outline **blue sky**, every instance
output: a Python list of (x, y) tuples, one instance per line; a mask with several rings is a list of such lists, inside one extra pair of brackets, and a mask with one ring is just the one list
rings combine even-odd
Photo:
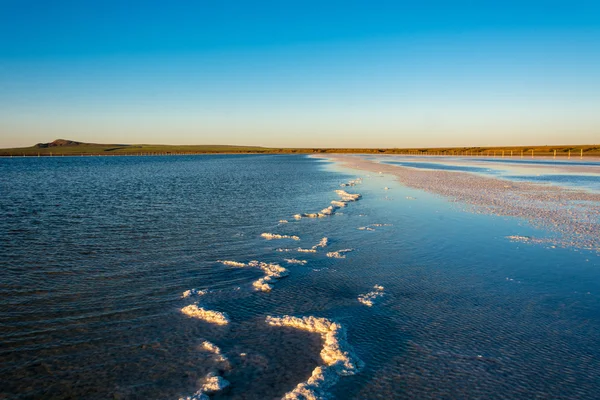
[(0, 0), (0, 131), (0, 147), (25, 146), (58, 138), (104, 143), (231, 144), (275, 146), (378, 147), (600, 143), (600, 3), (592, 1), (416, 1), (412, 2), (338, 1), (270, 2), (142, 1), (54, 1)]

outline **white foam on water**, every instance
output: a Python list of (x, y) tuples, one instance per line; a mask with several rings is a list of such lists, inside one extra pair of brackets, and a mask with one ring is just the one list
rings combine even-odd
[(360, 359), (354, 354), (346, 339), (346, 331), (339, 323), (333, 322), (325, 318), (319, 318), (311, 316), (301, 317), (286, 316), (280, 317), (267, 316), (266, 322), (273, 326), (282, 326), (292, 327), (306, 331), (319, 333), (324, 343), (320, 354), (323, 364), (316, 367), (307, 381), (300, 383), (292, 391), (285, 394), (284, 399), (304, 399), (322, 399), (327, 397), (326, 390), (338, 382), (340, 376), (352, 375), (360, 371), (364, 365)]
[(406, 196), (406, 199), (409, 200), (416, 200), (416, 198), (411, 196)]
[(364, 226), (362, 227), (356, 228), (359, 230), (371, 231), (375, 231), (375, 229), (370, 227)]
[(372, 291), (358, 296), (358, 301), (363, 304), (370, 307), (373, 306), (376, 300), (384, 296), (384, 287), (380, 285), (374, 285), (373, 289), (375, 289)]
[(301, 239), (297, 236), (284, 235), (269, 233), (262, 233), (261, 236), (262, 237), (268, 240), (279, 239), (291, 239), (297, 241)]
[(346, 202), (350, 202), (359, 200), (362, 196), (359, 194), (351, 194), (343, 190), (336, 190), (335, 192), (341, 197), (342, 201)]
[(336, 251), (327, 253), (326, 256), (330, 258), (336, 258), (341, 259), (346, 258), (345, 253), (353, 251), (353, 249), (344, 249)]
[(296, 264), (303, 265), (307, 264), (307, 261), (305, 260), (300, 260), (292, 258), (293, 259), (284, 259), (287, 263), (292, 264)]
[(328, 244), (328, 239), (327, 237), (323, 237), (316, 245), (312, 246), (312, 249), (323, 248), (327, 246)]
[(204, 290), (196, 289), (189, 289), (191, 290), (187, 290), (182, 293), (181, 298), (185, 298), (193, 296), (202, 296), (208, 293), (209, 292), (208, 289), (202, 289)]
[(194, 304), (185, 307), (181, 309), (182, 313), (190, 317), (200, 319), (210, 323), (213, 323), (219, 325), (224, 325), (230, 322), (229, 318), (227, 314), (222, 312), (210, 310), (205, 309)]

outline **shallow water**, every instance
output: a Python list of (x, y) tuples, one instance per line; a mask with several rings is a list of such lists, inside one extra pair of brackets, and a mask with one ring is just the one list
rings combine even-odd
[[(414, 157), (392, 156), (368, 157), (368, 159), (387, 164), (419, 169), (466, 172), (512, 181), (519, 181), (534, 182), (595, 192), (600, 192), (600, 162), (590, 161), (544, 160), (497, 159), (460, 157), (433, 157), (421, 158), (417, 161)], [(589, 172), (585, 173), (578, 171), (569, 171), (569, 167), (586, 167)]]
[[(600, 348), (600, 259), (596, 253), (508, 241), (508, 235), (545, 235), (517, 219), (467, 213), (441, 197), (403, 187), (390, 177), (346, 170), (333, 164), (303, 156), (208, 156), (0, 159), (0, 207), (4, 216), (0, 221), (0, 344), (2, 396), (9, 398), (175, 398), (196, 392), (199, 380), (215, 367), (213, 360), (197, 348), (205, 339), (217, 344), (231, 363), (222, 373), (232, 387), (212, 398), (251, 399), (280, 398), (308, 377), (320, 362), (321, 339), (318, 334), (265, 324), (266, 315), (311, 315), (335, 320), (347, 328), (349, 343), (366, 367), (358, 374), (342, 378), (329, 392), (339, 399), (390, 398), (595, 398), (600, 396)], [(230, 267), (216, 260), (250, 261), (254, 259), (284, 265), (291, 274), (275, 284), (270, 293), (252, 291), (252, 282), (264, 275), (259, 269)], [(318, 212), (339, 198), (334, 191), (359, 175), (363, 183), (344, 189), (364, 196), (328, 217), (293, 220), (293, 214)], [(215, 325), (183, 316), (179, 309), (196, 301), (206, 308), (228, 313), (231, 324)], [(377, 284), (385, 286), (385, 295), (369, 308), (357, 300)], [(277, 248), (310, 248), (327, 236), (329, 245), (315, 253), (277, 252)], [(260, 235), (265, 232), (299, 236), (301, 240), (264, 240)], [(180, 299), (182, 292), (192, 288), (211, 290), (206, 296)], [(328, 258), (326, 252), (353, 248), (344, 259)], [(285, 258), (307, 260), (306, 264), (287, 264)]]

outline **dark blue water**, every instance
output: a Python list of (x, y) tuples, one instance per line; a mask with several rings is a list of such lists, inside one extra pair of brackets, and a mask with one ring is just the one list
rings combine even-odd
[[(363, 184), (344, 189), (364, 196), (330, 218), (292, 220), (292, 214), (319, 211), (337, 197), (333, 191), (358, 174), (305, 156), (233, 156), (0, 159), (0, 365), (1, 397), (21, 399), (114, 398), (174, 399), (197, 391), (198, 382), (214, 365), (197, 347), (205, 339), (219, 345), (230, 360), (232, 368), (222, 372), (232, 387), (214, 399), (278, 399), (308, 377), (319, 363), (320, 338), (307, 332), (266, 326), (265, 315), (313, 315), (337, 320), (348, 328), (348, 340), (367, 367), (359, 374), (343, 378), (329, 391), (336, 399), (395, 398), (598, 398), (600, 394), (600, 259), (596, 253), (509, 242), (505, 235), (543, 235), (519, 220), (466, 213), (439, 197), (405, 188), (387, 178), (362, 174)], [(250, 284), (262, 274), (258, 270), (226, 267), (216, 260), (279, 262), (290, 270), (290, 276), (277, 283), (271, 293), (253, 292)], [(205, 307), (229, 313), (231, 324), (219, 327), (183, 316), (178, 310), (192, 301), (179, 296), (190, 287), (215, 291), (201, 299)], [(294, 254), (275, 252), (278, 247), (311, 246), (324, 236), (331, 238), (328, 250), (355, 248), (344, 260), (327, 258), (324, 253)], [(368, 291), (375, 284), (385, 285), (386, 297), (370, 309), (357, 301), (357, 296)], [(301, 236), (300, 243), (261, 240), (262, 231)], [(307, 265), (285, 265), (282, 259), (291, 256), (309, 261)], [(356, 228), (381, 223), (390, 224), (365, 232)]]

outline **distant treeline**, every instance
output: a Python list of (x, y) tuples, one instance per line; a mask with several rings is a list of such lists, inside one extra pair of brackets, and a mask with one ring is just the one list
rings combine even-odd
[(40, 143), (30, 147), (22, 148), (0, 149), (0, 156), (68, 156), (117, 155), (179, 155), (202, 154), (290, 154), (335, 153), (380, 154), (432, 155), (455, 156), (538, 157), (546, 156), (567, 157), (600, 156), (600, 145), (525, 146), (497, 147), (454, 147), (432, 148), (271, 148), (247, 146), (207, 145), (189, 145), (183, 146), (159, 145), (92, 144), (59, 139), (49, 143)]

